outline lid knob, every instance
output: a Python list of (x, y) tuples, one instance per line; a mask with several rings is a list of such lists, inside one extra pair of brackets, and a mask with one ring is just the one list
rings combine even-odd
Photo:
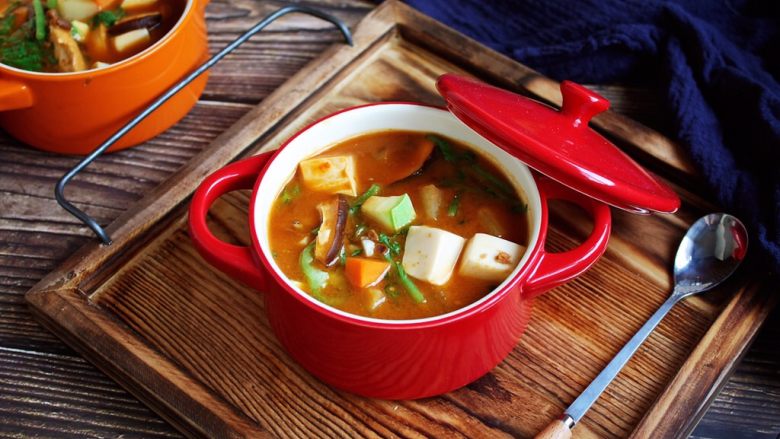
[(586, 127), (592, 117), (608, 109), (610, 104), (608, 100), (596, 93), (580, 85), (570, 81), (563, 81), (560, 86), (563, 99), (561, 114), (571, 119), (574, 127)]

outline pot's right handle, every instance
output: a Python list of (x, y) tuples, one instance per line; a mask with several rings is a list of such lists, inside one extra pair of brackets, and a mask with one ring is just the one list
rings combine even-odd
[(0, 111), (13, 110), (25, 108), (29, 107), (33, 105), (33, 96), (31, 91), (26, 84), (16, 81), (4, 79), (0, 79)]
[(611, 214), (609, 206), (580, 193), (574, 191), (546, 177), (542, 177), (537, 180), (540, 196), (547, 200), (558, 199), (569, 201), (583, 208), (593, 219), (593, 229), (590, 235), (584, 242), (574, 249), (559, 253), (548, 253), (542, 247), (540, 260), (537, 267), (524, 286), (525, 297), (533, 298), (580, 275), (596, 262), (606, 249), (611, 229)]
[(229, 276), (255, 289), (264, 290), (266, 275), (262, 268), (256, 264), (251, 247), (232, 245), (217, 238), (209, 229), (206, 222), (206, 217), (213, 202), (221, 196), (231, 191), (243, 189), (252, 189), (259, 174), (274, 152), (267, 152), (231, 164), (215, 172), (207, 177), (195, 191), (189, 210), (189, 231), (195, 247), (206, 261)]

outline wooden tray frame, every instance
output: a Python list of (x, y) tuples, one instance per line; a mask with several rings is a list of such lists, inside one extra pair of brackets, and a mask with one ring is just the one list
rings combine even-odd
[[(560, 98), (558, 83), (482, 46), (399, 2), (390, 0), (368, 15), (355, 30), (355, 47), (333, 46), (293, 77), (214, 141), (213, 145), (190, 161), (187, 165), (111, 224), (108, 231), (114, 240), (113, 246), (88, 243), (31, 290), (26, 297), (36, 317), (62, 339), (184, 433), (194, 437), (220, 437), (255, 436), (267, 433), (197, 381), (183, 373), (177, 365), (105, 310), (94, 305), (90, 295), (138, 252), (148, 240), (161, 233), (182, 214), (195, 187), (208, 174), (261, 145), (267, 133), (286, 123), (339, 78), (348, 74), (351, 65), (368, 57), (386, 41), (399, 35), (498, 84), (520, 90), (558, 106)], [(748, 280), (727, 303), (671, 381), (632, 433), (632, 437), (682, 437), (690, 432), (751, 341), (775, 302), (774, 295), (758, 280)], [(696, 181), (695, 171), (680, 149), (658, 133), (617, 114), (605, 113), (594, 121), (596, 126), (646, 160), (661, 162), (666, 173)]]

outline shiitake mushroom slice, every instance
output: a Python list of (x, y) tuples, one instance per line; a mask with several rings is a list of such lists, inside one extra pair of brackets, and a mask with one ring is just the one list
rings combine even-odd
[(327, 266), (331, 266), (338, 261), (340, 252), (343, 246), (344, 231), (345, 231), (348, 214), (348, 203), (345, 195), (339, 195), (335, 198), (318, 204), (317, 208), (320, 213), (321, 219), (321, 224), (316, 236), (314, 255), (316, 259)]
[(119, 35), (134, 30), (144, 28), (151, 29), (161, 24), (162, 22), (162, 14), (159, 12), (152, 12), (125, 17), (118, 21), (108, 29), (108, 33), (113, 36)]

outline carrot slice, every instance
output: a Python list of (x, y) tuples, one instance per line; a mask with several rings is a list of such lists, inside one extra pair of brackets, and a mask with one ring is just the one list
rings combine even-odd
[(352, 285), (362, 288), (374, 285), (383, 279), (391, 266), (388, 262), (376, 259), (356, 257), (347, 257), (345, 267), (345, 276)]

